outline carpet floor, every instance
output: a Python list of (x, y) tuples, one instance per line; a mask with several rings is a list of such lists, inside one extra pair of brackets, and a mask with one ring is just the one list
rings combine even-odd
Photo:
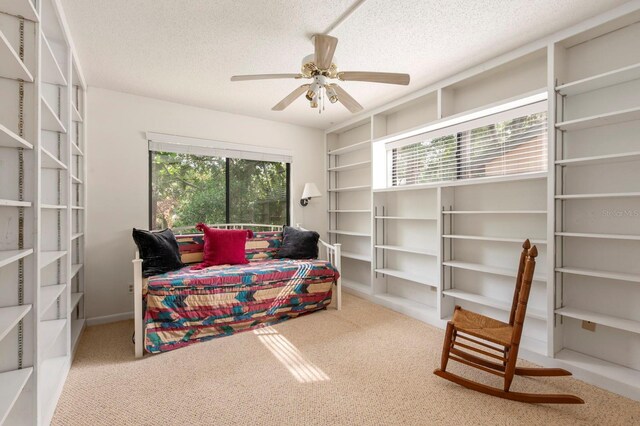
[[(301, 424), (362, 425), (511, 425), (522, 424), (551, 425), (589, 424), (598, 425), (640, 425), (640, 403), (614, 394), (571, 378), (515, 378), (512, 390), (542, 393), (571, 393), (584, 398), (586, 405), (533, 405), (509, 401), (476, 393), (444, 380), (431, 373), (439, 363), (443, 331), (359, 298), (346, 294), (340, 313), (332, 308), (270, 327), (135, 360), (131, 340), (133, 321), (126, 321), (86, 328), (53, 419), (53, 425), (227, 425), (238, 424), (261, 425)], [(499, 387), (498, 378), (451, 362), (451, 370)]]

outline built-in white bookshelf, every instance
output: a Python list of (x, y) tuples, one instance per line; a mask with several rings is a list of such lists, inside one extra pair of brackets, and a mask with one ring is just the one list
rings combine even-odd
[[(640, 51), (636, 47), (640, 34), (640, 6), (627, 5), (614, 12), (577, 26), (483, 64), (326, 130), (327, 152), (329, 234), (337, 241), (353, 241), (359, 250), (346, 249), (351, 260), (342, 266), (346, 291), (443, 328), (457, 305), (503, 320), (508, 319), (522, 243), (527, 238), (539, 249), (523, 338), (523, 356), (540, 363), (567, 368), (586, 380), (640, 400), (640, 364), (634, 355), (640, 351), (640, 266), (640, 175), (640, 96)], [(480, 118), (527, 99), (546, 100), (548, 147), (542, 157), (548, 167), (527, 172), (462, 180), (422, 181), (416, 184), (393, 183), (393, 170), (384, 167), (402, 141), (419, 142), (422, 134), (444, 135), (448, 127)], [(349, 170), (371, 170), (370, 180), (342, 179)], [(367, 146), (367, 156), (342, 158)], [(371, 260), (370, 280), (359, 259)]]
[(371, 290), (372, 251), (371, 242), (372, 233), (371, 166), (372, 162), (371, 151), (371, 120), (365, 120), (335, 131), (326, 136), (327, 168), (327, 176), (326, 183), (328, 195), (327, 211), (329, 227), (328, 231), (330, 242), (342, 243), (343, 279), (343, 285), (355, 291), (369, 294)]
[(639, 376), (640, 364), (636, 355), (640, 349), (640, 315), (637, 308), (640, 297), (640, 271), (637, 260), (640, 253), (640, 143), (637, 137), (640, 126), (640, 52), (634, 45), (640, 36), (640, 17), (634, 19), (622, 18), (559, 41), (553, 47), (552, 81), (554, 86), (555, 150), (550, 150), (555, 169), (554, 202), (556, 219), (554, 237), (556, 241), (554, 308), (554, 350), (558, 355), (583, 368), (586, 363), (615, 375), (630, 378)]
[(0, 244), (0, 283), (3, 289), (0, 301), (0, 424), (49, 424), (72, 359), (73, 348), (83, 328), (74, 327), (77, 316), (72, 316), (72, 310), (81, 312), (83, 287), (78, 287), (71, 274), (79, 275), (71, 264), (82, 263), (83, 247), (76, 242), (83, 239), (84, 223), (73, 228), (73, 206), (84, 205), (84, 195), (77, 197), (73, 187), (78, 186), (83, 193), (84, 163), (73, 162), (84, 145), (84, 129), (75, 125), (84, 121), (84, 103), (73, 103), (73, 89), (79, 86), (83, 98), (85, 88), (64, 22), (64, 15), (56, 0), (44, 0), (33, 3), (29, 0), (15, 0), (0, 4), (0, 152), (0, 161), (3, 165), (0, 171), (0, 233), (6, 236)]

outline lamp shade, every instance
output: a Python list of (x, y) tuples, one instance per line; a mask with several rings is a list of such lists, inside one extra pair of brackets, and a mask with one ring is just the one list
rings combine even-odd
[(307, 199), (311, 198), (320, 197), (322, 196), (321, 192), (318, 190), (317, 186), (313, 183), (306, 183), (301, 197), (303, 199)]

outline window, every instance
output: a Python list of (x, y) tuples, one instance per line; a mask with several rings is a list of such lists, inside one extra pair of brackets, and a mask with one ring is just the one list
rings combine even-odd
[(190, 227), (199, 222), (211, 223), (252, 223), (280, 225), (289, 223), (289, 162), (264, 161), (193, 154), (180, 152), (150, 151), (150, 226), (155, 229), (182, 227)]
[(387, 144), (388, 171), (388, 186), (400, 186), (422, 184), (547, 171), (547, 124), (546, 101), (537, 103), (477, 119), (402, 140)]

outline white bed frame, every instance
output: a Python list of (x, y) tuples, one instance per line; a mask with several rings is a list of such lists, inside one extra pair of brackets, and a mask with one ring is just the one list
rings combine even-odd
[[(142, 260), (139, 255), (138, 250), (133, 260), (134, 278), (134, 327), (135, 357), (139, 358), (143, 356), (143, 348), (144, 338), (142, 302), (143, 300), (143, 290), (147, 284), (147, 279), (142, 277)], [(326, 259), (341, 273), (341, 244), (338, 243), (331, 245), (321, 239), (319, 241), (321, 245), (325, 249)], [(277, 231), (281, 229), (281, 226), (277, 226), (260, 224), (215, 224), (207, 226), (222, 229), (265, 229), (271, 231)], [(337, 281), (336, 298), (337, 310), (341, 310), (342, 294), (341, 276)], [(195, 229), (192, 227), (173, 228), (176, 232), (181, 231)], [(306, 230), (298, 224), (295, 227), (301, 230)]]

